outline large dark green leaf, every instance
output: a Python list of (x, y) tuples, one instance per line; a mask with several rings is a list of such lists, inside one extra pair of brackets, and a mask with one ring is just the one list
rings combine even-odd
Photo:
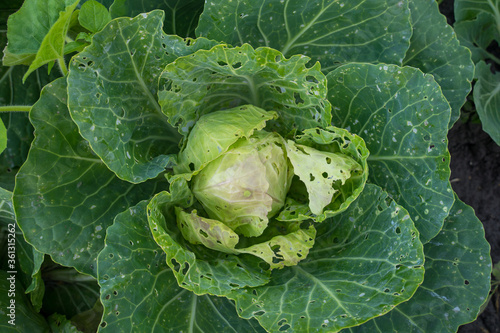
[(370, 154), (368, 159), (369, 173), (369, 181), (383, 187), (397, 202), (408, 210), (420, 233), (421, 240), (425, 243), (436, 235), (441, 229), (444, 219), (448, 214), (454, 200), (449, 180), (450, 173), (446, 134), (450, 117), (450, 108), (438, 85), (430, 75), (426, 75), (417, 69), (407, 67), (403, 68), (391, 65), (353, 64), (343, 66), (328, 75), (328, 91), (329, 99), (332, 104), (332, 123), (359, 135), (364, 139)]
[(408, 48), (411, 34), (410, 15), (407, 1), (393, 0), (358, 0), (354, 1), (294, 0), (268, 0), (262, 1), (224, 0), (207, 2), (196, 32), (198, 36), (202, 36), (236, 45), (248, 43), (254, 47), (267, 46), (280, 50), (286, 57), (296, 54), (304, 54), (321, 63), (324, 71), (328, 72), (334, 67), (347, 62), (395, 63), (400, 65)]
[(425, 271), (424, 282), (409, 301), (400, 305), (386, 315), (350, 330), (354, 332), (418, 332), (422, 333), (433, 332), (456, 332), (458, 326), (473, 321), (477, 316), (481, 306), (486, 300), (490, 287), (490, 274), (492, 269), (489, 245), (485, 239), (483, 226), (474, 213), (473, 209), (462, 202), (457, 198), (453, 206), (441, 232), (424, 246), (425, 258)]
[(286, 60), (280, 52), (266, 47), (255, 49), (246, 44), (241, 47), (229, 48), (223, 44), (208, 50), (202, 50), (190, 56), (180, 58), (167, 66), (161, 75), (160, 84), (159, 101), (163, 111), (169, 118), (170, 123), (177, 126), (180, 133), (186, 135), (197, 120), (203, 115), (217, 110), (233, 108), (240, 105), (251, 104), (266, 110), (275, 110), (279, 115), (278, 119), (270, 122), (270, 128), (285, 136), (293, 131), (320, 126), (324, 127), (330, 124), (330, 106), (326, 98), (326, 87), (325, 76), (321, 73), (319, 64), (306, 68), (310, 58), (302, 56), (294, 56)]
[(255, 288), (239, 289), (229, 296), (235, 299), (240, 316), (247, 318), (255, 317), (263, 327), (272, 332), (284, 331), (295, 332), (331, 332), (347, 327), (360, 324), (372, 318), (388, 312), (398, 304), (409, 299), (423, 280), (423, 246), (419, 240), (418, 233), (406, 210), (387, 198), (387, 194), (378, 187), (368, 184), (358, 199), (343, 213), (330, 220), (323, 222), (319, 227), (315, 245), (305, 260), (296, 266), (274, 271), (269, 284)]
[(110, 8), (111, 13), (113, 17), (126, 16), (135, 16), (141, 13), (148, 12), (155, 9), (162, 9), (165, 13), (165, 25), (164, 29), (167, 34), (177, 35), (183, 37), (195, 37), (194, 31), (197, 25), (199, 17), (203, 10), (204, 6), (204, 0), (151, 0), (147, 1), (127, 0), (115, 0), (113, 4)]
[(142, 202), (136, 206), (130, 208), (116, 217), (115, 222), (108, 230), (105, 247), (98, 257), (98, 271), (99, 281), (102, 288), (101, 299), (104, 306), (104, 314), (100, 331), (105, 332), (133, 332), (140, 331), (161, 332), (235, 332), (262, 332), (261, 328), (254, 320), (248, 321), (238, 317), (233, 304), (228, 300), (211, 296), (198, 296), (191, 292), (178, 286), (175, 278), (165, 261), (165, 254), (155, 242), (149, 229), (146, 213), (147, 202)]
[(170, 159), (169, 154), (178, 152), (179, 137), (175, 129), (169, 124), (156, 99), (158, 78), (164, 66), (178, 57), (194, 52), (200, 48), (209, 48), (214, 44), (206, 40), (186, 41), (176, 36), (165, 35), (162, 30), (163, 15), (162, 11), (154, 11), (148, 14), (144, 13), (133, 19), (121, 18), (112, 21), (100, 32), (94, 35), (92, 44), (72, 59), (68, 79), (68, 103), (72, 118), (76, 122), (83, 137), (89, 141), (91, 147), (110, 169), (122, 179), (137, 183), (153, 178), (164, 171)]
[(66, 84), (64, 79), (59, 79), (43, 89), (41, 99), (34, 105), (30, 115), (36, 130), (36, 136), (26, 162), (18, 173), (14, 193), (14, 206), (19, 225), (28, 241), (39, 251), (50, 254), (55, 261), (67, 266), (74, 267), (85, 273), (95, 275), (97, 255), (104, 245), (104, 233), (116, 214), (138, 201), (150, 197), (156, 190), (157, 184), (165, 184), (162, 180), (135, 185), (119, 180), (90, 149), (88, 142), (81, 137), (76, 126), (71, 120), (66, 104)]
[(471, 83), (474, 73), (474, 66), (471, 60), (470, 51), (465, 47), (460, 45), (453, 29), (448, 25), (444, 16), (440, 14), (436, 1), (418, 0), (411, 0), (409, 4), (411, 15), (413, 31), (409, 49), (402, 64), (421, 69), (425, 73), (432, 74), (450, 105), (452, 110), (449, 127), (451, 127), (459, 117), (461, 108), (471, 88)]
[[(2, 317), (2, 321), (0, 321), (0, 330), (3, 332), (17, 332), (22, 333), (29, 332), (33, 333), (44, 332), (44, 333), (49, 332), (49, 327), (43, 316), (36, 312), (31, 305), (27, 297), (24, 293), (24, 289), (20, 282), (16, 280), (16, 275), (5, 272), (7, 271), (0, 270), (0, 314)], [(9, 306), (14, 309), (12, 311)], [(12, 312), (13, 316), (9, 316)], [(14, 301), (13, 305), (10, 304)]]
[(483, 130), (488, 133), (495, 142), (500, 145), (500, 74), (491, 72), (490, 68), (483, 60), (476, 65), (476, 75), (478, 79), (475, 85), (473, 93), (475, 105), (480, 118)]
[(411, 38), (410, 47), (403, 62), (404, 65), (420, 68), (425, 73), (433, 75), (435, 80), (441, 87), (443, 94), (450, 104), (452, 112), (449, 127), (453, 125), (460, 115), (460, 109), (470, 91), (472, 78), (474, 74), (474, 65), (471, 60), (470, 51), (459, 43), (454, 31), (448, 24), (445, 17), (439, 13), (439, 9), (436, 1), (418, 0), (409, 1), (410, 6), (413, 31)]

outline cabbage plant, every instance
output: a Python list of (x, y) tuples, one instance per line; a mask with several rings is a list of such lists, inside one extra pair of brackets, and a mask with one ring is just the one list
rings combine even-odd
[(318, 332), (357, 331), (454, 332), (462, 324), (475, 320), (490, 288), (491, 258), (482, 226), (471, 208), (459, 200), (451, 188), (447, 132), (456, 120), (470, 88), (474, 68), (469, 50), (460, 44), (433, 1), (413, 0), (318, 1), (279, 0), (163, 1), (27, 1), (8, 18), (2, 69), (8, 93), (0, 98), (6, 130), (0, 133), (7, 147), (2, 155), (0, 218), (8, 230), (17, 230), (18, 252), (14, 268), (1, 266), (2, 312), (11, 301), (9, 274), (16, 275), (16, 321), (8, 324), (21, 331), (94, 330), (105, 332)]

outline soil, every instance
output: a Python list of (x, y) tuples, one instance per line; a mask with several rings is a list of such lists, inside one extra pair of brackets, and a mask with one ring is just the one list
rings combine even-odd
[[(448, 135), (451, 158), (451, 182), (454, 190), (462, 201), (474, 208), (477, 217), (483, 222), (486, 238), (490, 245), (493, 264), (500, 263), (500, 147), (483, 131), (475, 113), (471, 97), (462, 112), (462, 118), (454, 126)], [(462, 333), (500, 333), (500, 288), (493, 296), (485, 309), (474, 322), (461, 326), (457, 332)], [(446, 16), (450, 25), (454, 24), (453, 0), (445, 0), (440, 5), (440, 12)], [(496, 43), (494, 50), (496, 54), (500, 49)]]

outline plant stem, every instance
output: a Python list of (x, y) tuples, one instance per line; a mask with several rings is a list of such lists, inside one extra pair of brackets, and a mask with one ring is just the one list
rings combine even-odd
[(58, 64), (63, 74), (63, 76), (67, 76), (68, 72), (68, 70), (64, 60), (65, 59), (61, 57), (61, 58), (58, 59)]
[(27, 106), (21, 105), (14, 105), (10, 106), (0, 106), (0, 112), (28, 112), (31, 110), (32, 106), (25, 105)]

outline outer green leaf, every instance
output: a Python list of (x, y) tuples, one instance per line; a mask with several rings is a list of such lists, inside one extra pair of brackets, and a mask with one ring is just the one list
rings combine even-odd
[(189, 206), (189, 202), (185, 205), (181, 203), (186, 200), (175, 193), (183, 190), (175, 187), (187, 187), (187, 183), (179, 184), (183, 179), (173, 183), (170, 190), (172, 194), (165, 192), (158, 193), (148, 205), (148, 221), (155, 240), (166, 254), (166, 262), (173, 271), (179, 285), (200, 295), (209, 293), (213, 295), (224, 296), (232, 290), (247, 286), (256, 286), (266, 284), (268, 280), (268, 271), (262, 271), (258, 265), (260, 261), (255, 259), (243, 260), (237, 256), (211, 250), (202, 245), (194, 245), (185, 240), (177, 226), (174, 206)]
[(167, 119), (162, 113), (156, 99), (157, 80), (164, 65), (183, 55), (190, 54), (200, 48), (209, 48), (214, 44), (206, 40), (185, 41), (178, 37), (165, 35), (162, 30), (163, 12), (154, 11), (148, 14), (142, 14), (133, 19), (125, 18), (116, 19), (106, 26), (104, 30), (94, 35), (92, 44), (72, 59), (68, 79), (68, 103), (72, 116), (84, 138), (88, 140), (92, 148), (108, 167), (122, 179), (136, 183), (155, 177), (164, 170), (170, 159), (169, 154), (177, 152), (179, 137), (174, 129), (168, 124)]
[(329, 85), (329, 99), (333, 106), (333, 123), (361, 136), (365, 141), (370, 154), (368, 161), (370, 172), (369, 181), (383, 187), (397, 202), (408, 210), (420, 233), (422, 242), (426, 242), (435, 236), (442, 227), (444, 219), (448, 214), (454, 200), (449, 180), (450, 174), (446, 135), (450, 116), (450, 108), (439, 87), (430, 75), (426, 75), (417, 69), (386, 65), (353, 64), (340, 67), (327, 76)]
[(108, 229), (105, 247), (98, 257), (98, 272), (101, 289), (101, 300), (105, 309), (100, 331), (105, 332), (133, 332), (147, 330), (153, 332), (262, 332), (260, 326), (253, 321), (242, 320), (235, 313), (234, 305), (228, 300), (211, 296), (198, 296), (189, 291), (178, 286), (172, 271), (165, 263), (165, 254), (152, 238), (146, 217), (146, 202), (142, 202), (118, 215), (113, 225)]
[(67, 333), (79, 333), (80, 331), (63, 315), (57, 314), (53, 314), (47, 318), (47, 320), (50, 326), (51, 332), (58, 333), (56, 332)]
[(36, 69), (52, 61), (58, 61), (65, 75), (66, 67), (64, 63), (64, 50), (65, 40), (69, 27), (70, 22), (74, 11), (80, 0), (76, 0), (70, 5), (66, 7), (65, 11), (61, 12), (57, 21), (53, 25), (45, 36), (35, 57), (28, 70), (24, 76), (23, 81)]
[(500, 75), (492, 73), (489, 66), (485, 62), (481, 61), (476, 66), (476, 75), (478, 79), (475, 85), (473, 93), (475, 105), (484, 131), (488, 133), (495, 142), (500, 145)]
[(115, 0), (110, 8), (111, 14), (114, 18), (122, 16), (133, 16), (156, 9), (162, 9), (166, 14), (164, 31), (168, 34), (177, 35), (183, 37), (195, 37), (194, 31), (198, 23), (198, 19), (204, 8), (204, 0), (163, 0), (147, 1), (125, 0)]
[[(41, 275), (40, 268), (44, 259), (44, 254), (36, 250), (29, 244), (25, 240), (16, 223), (12, 201), (12, 193), (0, 187), (0, 261), (0, 268), (9, 271), (17, 271), (16, 279), (20, 281), (27, 293), (30, 293), (31, 302), (37, 313), (41, 308), (44, 291), (44, 284)], [(11, 253), (15, 253), (15, 260), (10, 257)]]
[(25, 64), (29, 65), (34, 59), (40, 48), (43, 40), (53, 26), (59, 18), (60, 12), (66, 10), (67, 7), (75, 2), (74, 0), (26, 0), (20, 10), (9, 17), (7, 34), (9, 42), (4, 54), (3, 63), (4, 66), (12, 66), (18, 64)]
[(460, 45), (453, 29), (448, 25), (444, 16), (440, 14), (437, 1), (413, 0), (408, 2), (411, 12), (413, 31), (409, 49), (402, 64), (420, 69), (425, 73), (432, 74), (450, 105), (452, 110), (452, 114), (449, 124), (450, 129), (459, 117), (461, 108), (471, 88), (471, 83), (474, 73), (474, 66), (470, 58), (470, 51), (465, 47)]
[(250, 104), (266, 110), (275, 110), (279, 115), (278, 119), (270, 124), (270, 128), (285, 136), (294, 131), (319, 126), (327, 126), (330, 122), (330, 106), (326, 99), (326, 87), (325, 76), (321, 73), (319, 62), (307, 69), (309, 58), (304, 56), (294, 56), (289, 59), (284, 58), (280, 52), (269, 48), (259, 48), (255, 50), (246, 43), (243, 47), (229, 48), (224, 45), (219, 45), (209, 50), (198, 51), (192, 56), (180, 58), (168, 65), (161, 75), (159, 99), (163, 111), (169, 118), (169, 122), (177, 126), (181, 134), (186, 135), (194, 124), (202, 115), (218, 110), (232, 108), (236, 106)]
[(236, 45), (248, 43), (254, 47), (267, 46), (279, 50), (286, 56), (297, 54), (304, 54), (321, 63), (324, 71), (329, 72), (332, 68), (347, 62), (367, 62), (376, 63), (383, 62), (400, 64), (408, 47), (411, 34), (410, 15), (407, 1), (391, 0), (358, 0), (354, 1), (294, 0), (285, 1), (281, 0), (249, 1), (245, 0), (225, 0), (214, 2), (207, 2), (196, 32), (198, 36), (202, 36)]
[[(458, 21), (470, 20), (478, 16), (480, 12), (488, 13), (496, 17), (496, 21), (500, 23), (500, 2), (497, 0), (458, 0), (454, 2), (454, 11), (455, 19), (458, 23)], [(497, 31), (498, 29), (500, 33), (500, 26), (497, 26)]]
[(400, 305), (386, 315), (351, 330), (355, 332), (456, 332), (459, 326), (472, 321), (477, 317), (481, 306), (487, 298), (490, 287), (491, 259), (489, 251), (490, 247), (485, 239), (483, 226), (474, 213), (473, 209), (462, 202), (457, 198), (453, 206), (441, 232), (423, 247), (426, 256), (424, 281), (415, 294), (409, 301)]
[(95, 33), (103, 29), (106, 24), (111, 20), (111, 16), (106, 7), (94, 0), (89, 0), (84, 3), (81, 8), (79, 14), (78, 19), (81, 25), (85, 28), (91, 32)]
[(85, 140), (81, 137), (75, 124), (71, 121), (66, 104), (66, 87), (65, 80), (59, 79), (45, 88), (39, 101), (32, 107), (31, 118), (36, 130), (36, 136), (26, 162), (18, 173), (16, 187), (14, 191), (14, 206), (19, 225), (28, 241), (39, 251), (50, 254), (56, 262), (76, 268), (80, 271), (89, 274), (95, 274), (95, 261), (98, 253), (104, 245), (104, 233), (116, 214), (136, 202), (152, 195), (156, 190), (157, 184), (165, 184), (161, 180), (136, 186), (119, 180), (94, 154)]
[(187, 173), (195, 173), (204, 168), (207, 164), (226, 152), (235, 142), (244, 137), (248, 138), (257, 130), (263, 129), (268, 121), (276, 117), (276, 112), (268, 112), (252, 105), (247, 105), (227, 110), (214, 112), (199, 119), (196, 123), (196, 125), (190, 133), (186, 143), (178, 156), (178, 161), (174, 169), (174, 174)]
[(500, 40), (500, 32), (497, 30), (495, 18), (487, 13), (482, 12), (476, 18), (472, 20), (456, 22), (454, 25), (454, 29), (461, 44), (470, 49), (472, 53), (472, 59), (474, 63), (487, 59), (494, 59), (498, 63), (500, 63), (499, 59), (489, 52), (487, 50), (493, 40)]
[[(34, 310), (29, 301), (24, 293), (24, 289), (20, 283), (20, 282), (15, 279), (16, 274), (10, 274), (0, 269), (0, 316), (2, 317), (2, 321), (0, 321), (0, 330), (7, 332), (17, 332), (21, 333), (30, 332), (36, 333), (41, 332), (50, 332), (48, 324), (42, 316)], [(10, 310), (9, 306), (14, 309), (15, 310)], [(14, 301), (14, 305), (10, 304)]]
[(409, 299), (423, 280), (423, 247), (419, 240), (418, 234), (406, 210), (392, 202), (386, 204), (387, 194), (375, 185), (367, 185), (360, 197), (348, 209), (333, 220), (326, 221), (318, 226), (318, 234), (315, 245), (305, 260), (298, 265), (273, 272), (270, 283), (261, 287), (241, 289), (232, 293), (229, 297), (236, 299), (236, 307), (243, 318), (255, 317), (263, 327), (272, 332), (284, 331), (295, 332), (332, 332), (342, 328), (360, 324), (371, 318), (386, 313), (398, 304)]

